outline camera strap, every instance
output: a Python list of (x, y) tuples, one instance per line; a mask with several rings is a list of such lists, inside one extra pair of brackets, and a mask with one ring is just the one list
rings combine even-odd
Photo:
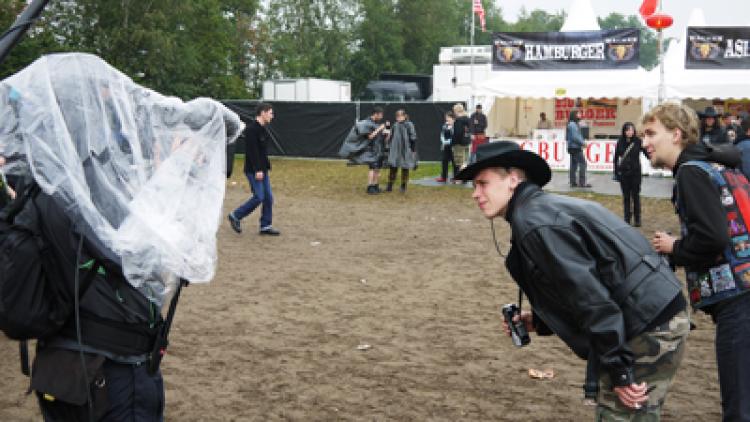
[(523, 292), (521, 288), (519, 286), (518, 297), (518, 301), (519, 315), (522, 309), (523, 296)]

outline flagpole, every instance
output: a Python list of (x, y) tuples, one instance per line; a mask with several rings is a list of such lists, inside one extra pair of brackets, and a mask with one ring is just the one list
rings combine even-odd
[(471, 33), (470, 38), (470, 67), (470, 86), (471, 90), (470, 103), (467, 108), (472, 109), (474, 106), (474, 52), (473, 48), (474, 44), (474, 38), (475, 26), (474, 15), (475, 15), (473, 3), (472, 2), (471, 9), (471, 24), (470, 28)]

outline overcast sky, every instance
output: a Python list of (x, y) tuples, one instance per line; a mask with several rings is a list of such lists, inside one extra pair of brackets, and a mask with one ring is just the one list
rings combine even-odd
[[(662, 0), (662, 11), (669, 14), (674, 18), (674, 26), (665, 32), (665, 36), (673, 37), (677, 36), (682, 37), (692, 10), (696, 8), (702, 8), (707, 26), (750, 26), (750, 0)], [(554, 12), (568, 9), (575, 0), (491, 0), (502, 9), (504, 18), (508, 21), (515, 22), (522, 6), (526, 7), (527, 11), (538, 9)], [(625, 15), (637, 14), (643, 0), (590, 0), (596, 16), (603, 17), (614, 11)]]

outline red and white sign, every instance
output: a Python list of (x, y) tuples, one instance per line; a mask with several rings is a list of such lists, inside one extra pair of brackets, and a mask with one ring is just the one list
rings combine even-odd
[(582, 121), (587, 122), (590, 127), (615, 127), (616, 125), (618, 106), (616, 100), (607, 99), (587, 100), (574, 100), (570, 98), (559, 98), (555, 100), (555, 127), (565, 127), (569, 119), (571, 110), (576, 109), (580, 109), (582, 113)]
[[(503, 139), (517, 142), (522, 149), (536, 153), (544, 159), (550, 166), (552, 170), (569, 170), (570, 156), (567, 151), (564, 129), (539, 129), (533, 131), (533, 139)], [(616, 145), (616, 140), (587, 140), (583, 152), (587, 162), (587, 171), (605, 172), (612, 173), (614, 169), (613, 161)], [(672, 173), (667, 171), (654, 169), (646, 158), (641, 155), (642, 174), (659, 174), (666, 177)], [(495, 141), (500, 139), (492, 139)]]

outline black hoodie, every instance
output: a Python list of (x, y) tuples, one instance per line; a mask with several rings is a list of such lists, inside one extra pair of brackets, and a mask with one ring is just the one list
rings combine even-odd
[(675, 242), (672, 255), (673, 263), (678, 266), (683, 266), (696, 271), (704, 271), (715, 263), (730, 241), (727, 225), (726, 214), (720, 198), (720, 191), (705, 171), (695, 166), (682, 166), (686, 161), (696, 160), (717, 163), (734, 168), (741, 164), (741, 154), (733, 145), (726, 145), (710, 147), (700, 143), (687, 146), (679, 156), (673, 171), (675, 175), (675, 183), (672, 200), (675, 205), (677, 196), (684, 207), (685, 221), (681, 222), (687, 226), (687, 234)]

